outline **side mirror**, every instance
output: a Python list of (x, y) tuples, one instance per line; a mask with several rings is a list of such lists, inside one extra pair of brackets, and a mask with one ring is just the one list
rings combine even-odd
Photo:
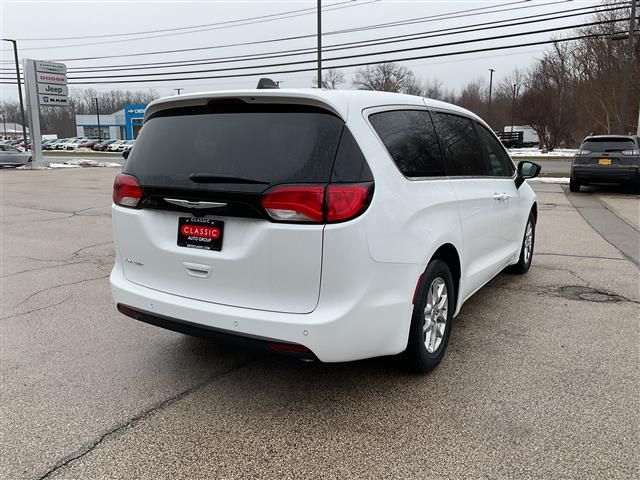
[(515, 180), (517, 189), (521, 186), (525, 179), (528, 179), (537, 177), (541, 171), (542, 167), (538, 164), (534, 162), (528, 161), (519, 161), (517, 168), (517, 176)]
[(123, 159), (128, 159), (130, 152), (130, 150), (124, 150), (122, 154), (122, 156), (125, 158)]

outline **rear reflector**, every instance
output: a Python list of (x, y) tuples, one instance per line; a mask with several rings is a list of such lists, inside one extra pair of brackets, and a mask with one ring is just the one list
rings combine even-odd
[(311, 351), (307, 348), (302, 345), (297, 344), (293, 344), (273, 342), (269, 342), (269, 347), (275, 351), (291, 353), (311, 353)]
[(143, 192), (135, 177), (124, 174), (118, 174), (114, 182), (113, 193), (113, 202), (117, 205), (124, 207), (133, 208), (137, 207), (143, 196)]
[(268, 191), (262, 199), (262, 206), (274, 220), (297, 222), (311, 222), (318, 223), (323, 221), (323, 206), (324, 186), (317, 185), (311, 186), (288, 186), (284, 185), (275, 187)]

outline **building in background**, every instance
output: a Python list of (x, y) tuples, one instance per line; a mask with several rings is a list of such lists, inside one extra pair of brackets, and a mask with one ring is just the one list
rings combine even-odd
[[(10, 122), (6, 122), (2, 121), (0, 124), (0, 140), (18, 139), (23, 137), (22, 125), (16, 123)], [(29, 130), (27, 127), (26, 131), (29, 136)]]
[(82, 137), (91, 137), (107, 139), (122, 139), (131, 140), (136, 138), (142, 126), (144, 112), (147, 106), (146, 104), (134, 104), (127, 105), (122, 109), (111, 114), (100, 114), (100, 131), (98, 131), (98, 119), (97, 115), (76, 115), (76, 126), (77, 136)]

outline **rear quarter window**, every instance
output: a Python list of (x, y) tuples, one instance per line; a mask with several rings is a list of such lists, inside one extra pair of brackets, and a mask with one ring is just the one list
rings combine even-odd
[(441, 176), (445, 175), (444, 165), (436, 133), (429, 114), (426, 110), (392, 110), (369, 115), (369, 121), (378, 135), (397, 167), (406, 177), (412, 178)]

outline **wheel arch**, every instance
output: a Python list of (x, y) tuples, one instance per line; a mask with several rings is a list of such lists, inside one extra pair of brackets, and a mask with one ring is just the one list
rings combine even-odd
[(439, 259), (447, 264), (451, 272), (453, 278), (455, 291), (454, 297), (455, 301), (454, 310), (457, 312), (461, 286), (461, 262), (459, 253), (456, 247), (450, 243), (445, 243), (436, 249), (429, 261), (430, 264), (435, 259)]
[(534, 221), (537, 225), (538, 219), (538, 207), (537, 202), (534, 202), (531, 208), (530, 213), (532, 213), (534, 217)]

